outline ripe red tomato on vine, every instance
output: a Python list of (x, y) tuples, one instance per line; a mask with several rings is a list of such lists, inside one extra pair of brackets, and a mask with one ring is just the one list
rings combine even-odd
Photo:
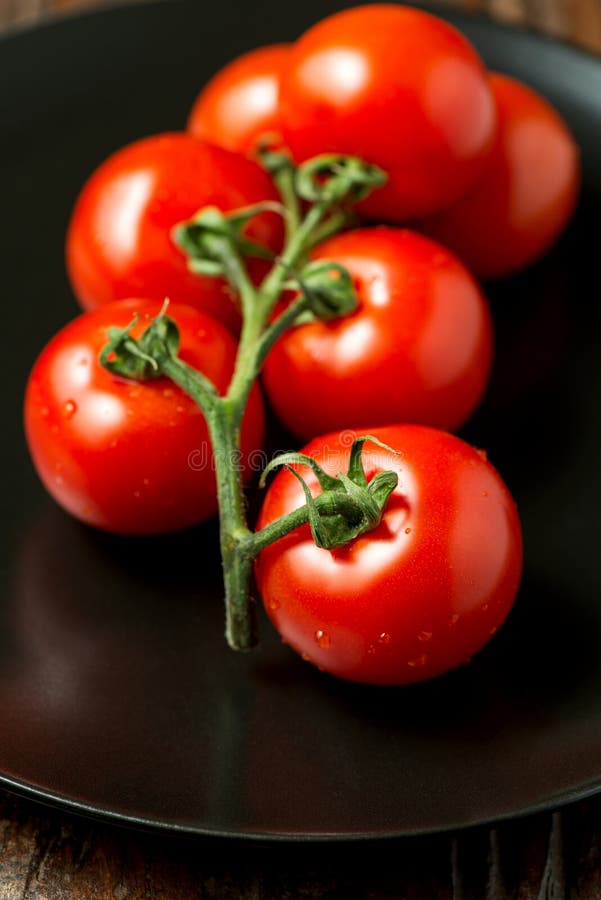
[(316, 23), (292, 47), (281, 77), (280, 110), (284, 140), (298, 162), (321, 153), (338, 152), (357, 155), (385, 169), (390, 181), (364, 201), (360, 208), (369, 219), (400, 224), (451, 206), (477, 179), (493, 143), (496, 126), (495, 104), (482, 61), (465, 37), (445, 21), (421, 10), (390, 4), (373, 4), (345, 10)]
[[(257, 585), (269, 616), (285, 642), (320, 669), (343, 678), (372, 684), (405, 684), (437, 676), (465, 662), (487, 643), (508, 615), (517, 594), (522, 564), (521, 530), (515, 504), (500, 476), (479, 451), (448, 433), (420, 426), (398, 425), (369, 431), (392, 450), (365, 442), (363, 458), (367, 479), (384, 470), (398, 472), (398, 484), (386, 505), (380, 525), (340, 548), (331, 551), (316, 546), (307, 524), (263, 549), (256, 564)], [(258, 522), (261, 528), (305, 503), (302, 485), (290, 471), (281, 471), (269, 487)], [(331, 475), (347, 470), (351, 444), (356, 435), (345, 432), (318, 437), (303, 449)], [(318, 485), (314, 472), (303, 466), (295, 466), (314, 494)]]
[[(218, 512), (213, 458), (206, 422), (196, 403), (166, 377), (140, 382), (116, 377), (101, 366), (99, 356), (112, 328), (125, 328), (137, 313), (141, 319), (131, 335), (137, 336), (162, 309), (156, 301), (129, 299), (83, 314), (64, 327), (42, 351), (31, 372), (25, 397), (25, 427), (30, 453), (42, 482), (56, 501), (74, 516), (101, 529), (124, 534), (153, 534), (178, 530), (203, 521)], [(225, 391), (234, 369), (235, 341), (223, 325), (192, 307), (172, 304), (168, 313), (180, 327), (180, 357), (208, 377), (220, 392)], [(264, 435), (264, 409), (258, 387), (254, 388), (243, 420), (240, 458), (231, 462), (239, 466), (245, 481), (252, 470), (248, 455), (261, 448)]]
[[(209, 145), (184, 132), (157, 135), (139, 140), (116, 152), (95, 171), (85, 184), (76, 203), (68, 229), (66, 249), (67, 269), (75, 293), (83, 309), (93, 309), (112, 301), (137, 296), (163, 301), (167, 297), (175, 302), (189, 304), (209, 313), (234, 330), (239, 329), (240, 317), (225, 280), (190, 272), (184, 255), (172, 240), (172, 228), (208, 205), (229, 211), (278, 197), (270, 178), (256, 163), (222, 148)], [(281, 221), (275, 213), (267, 212), (253, 218), (247, 229), (247, 236), (276, 253), (280, 248), (282, 236)], [(265, 262), (251, 259), (250, 271), (258, 277), (265, 273)]]
[(315, 260), (331, 260), (349, 270), (359, 303), (354, 313), (329, 321), (318, 320), (294, 327), (279, 338), (266, 360), (262, 379), (273, 409), (292, 433), (305, 439), (337, 429), (383, 425), (395, 422), (413, 422), (454, 430), (460, 427), (479, 404), (488, 383), (493, 351), (493, 327), (487, 303), (476, 281), (459, 261), (442, 246), (411, 230), (376, 226), (342, 233), (318, 246), (312, 254)]

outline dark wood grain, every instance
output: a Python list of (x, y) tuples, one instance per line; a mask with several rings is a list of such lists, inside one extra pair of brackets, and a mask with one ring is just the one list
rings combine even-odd
[(289, 898), (347, 900), (363, 898), (422, 900), (569, 900), (594, 900), (601, 897), (599, 822), (601, 800), (587, 801), (551, 815), (539, 815), (489, 829), (474, 829), (456, 835), (349, 845), (269, 845), (210, 840), (186, 840), (126, 830), (63, 814), (5, 794), (0, 799), (0, 897), (4, 900), (151, 900), (226, 898), (230, 900), (285, 900)]
[[(0, 900), (171, 900), (210, 900), (283, 900), (320, 898), (382, 900), (430, 900), (594, 900), (601, 897), (601, 798), (579, 803), (553, 814), (535, 816), (489, 829), (477, 829), (449, 836), (353, 845), (253, 845), (211, 840), (184, 840), (122, 829), (68, 815), (0, 792)], [(601, 0), (445, 0), (450, 5), (490, 14), (509, 23), (525, 23), (601, 53)], [(107, 0), (0, 0), (0, 25), (35, 21), (50, 11), (62, 13), (103, 4)]]

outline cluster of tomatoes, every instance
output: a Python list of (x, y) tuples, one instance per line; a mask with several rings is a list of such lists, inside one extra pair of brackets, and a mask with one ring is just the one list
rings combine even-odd
[[(114, 377), (97, 362), (109, 328), (128, 325), (135, 311), (141, 315), (138, 331), (157, 314), (166, 296), (181, 334), (180, 355), (224, 392), (234, 369), (240, 314), (225, 280), (192, 273), (170, 234), (174, 226), (208, 205), (228, 211), (279, 197), (270, 178), (252, 157), (260, 137), (285, 147), (297, 163), (325, 152), (354, 154), (385, 169), (389, 181), (357, 206), (360, 226), (330, 238), (313, 250), (314, 258), (334, 260), (351, 273), (359, 307), (348, 317), (299, 325), (282, 336), (267, 357), (261, 384), (276, 414), (331, 475), (346, 469), (353, 434), (373, 434), (398, 453), (365, 444), (364, 463), (368, 478), (384, 467), (398, 472), (399, 481), (378, 527), (337, 552), (317, 548), (305, 526), (263, 550), (255, 572), (268, 613), (286, 641), (322, 668), (345, 677), (371, 682), (402, 683), (433, 676), (461, 663), (485, 643), (510, 611), (522, 571), (520, 526), (513, 499), (483, 454), (452, 435), (471, 415), (485, 392), (492, 362), (493, 332), (490, 312), (476, 277), (499, 277), (516, 271), (543, 255), (569, 221), (579, 190), (578, 150), (563, 120), (541, 96), (512, 78), (487, 72), (472, 45), (449, 24), (422, 11), (394, 5), (357, 6), (319, 22), (293, 44), (258, 48), (228, 65), (203, 89), (192, 110), (187, 131), (145, 138), (115, 153), (89, 178), (75, 206), (67, 238), (67, 267), (75, 293), (85, 313), (63, 329), (44, 349), (31, 374), (26, 396), (26, 430), (33, 460), (49, 492), (71, 513), (94, 526), (126, 534), (147, 534), (184, 528), (215, 514), (217, 505), (206, 425), (194, 401), (164, 378), (139, 384)], [(263, 443), (265, 418), (261, 392), (255, 384), (244, 418), (238, 466), (251, 475)], [(305, 502), (302, 487), (290, 472), (282, 472), (269, 487), (258, 527)], [(277, 254), (282, 245), (282, 221), (268, 210), (251, 219), (248, 236)], [(249, 274), (257, 282), (266, 272), (263, 260), (252, 260)]]

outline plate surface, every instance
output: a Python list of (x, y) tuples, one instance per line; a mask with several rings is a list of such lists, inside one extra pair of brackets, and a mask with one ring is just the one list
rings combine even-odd
[(188, 833), (307, 838), (401, 835), (464, 826), (551, 806), (601, 789), (601, 556), (598, 547), (601, 500), (601, 391), (598, 221), (601, 214), (601, 62), (559, 44), (478, 20), (449, 16), (474, 41), (491, 67), (521, 76), (554, 101), (576, 131), (583, 153), (586, 186), (578, 216), (562, 242), (540, 266), (489, 290), (498, 329), (498, 360), (487, 402), (464, 435), (486, 449), (518, 498), (525, 532), (526, 565), (522, 590), (508, 624), (471, 665), (434, 682), (402, 689), (366, 688), (338, 682), (315, 671), (282, 646), (264, 619), (261, 651), (240, 657), (224, 647), (215, 525), (166, 539), (124, 540), (96, 533), (71, 521), (46, 498), (29, 463), (21, 430), (21, 399), (29, 367), (46, 340), (77, 311), (64, 276), (63, 235), (71, 205), (86, 176), (110, 151), (145, 134), (182, 127), (195, 93), (217, 67), (250, 46), (290, 39), (338, 4), (314, 0), (294, 5), (224, 1), (218, 4), (175, 2), (134, 6), (58, 22), (0, 40), (0, 59), (2, 143), (3, 401), (0, 644), (0, 784), (81, 811)]

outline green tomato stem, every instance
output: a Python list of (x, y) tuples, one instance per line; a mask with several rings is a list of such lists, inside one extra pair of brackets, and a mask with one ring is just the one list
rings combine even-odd
[(309, 520), (307, 509), (296, 510), (259, 532), (253, 533), (248, 527), (244, 500), (240, 453), (240, 430), (249, 395), (267, 353), (277, 339), (306, 308), (306, 300), (301, 294), (271, 323), (270, 318), (290, 273), (303, 258), (311, 242), (311, 237), (328, 210), (329, 202), (312, 207), (303, 221), (289, 228), (289, 236), (283, 253), (258, 290), (251, 283), (244, 263), (236, 251), (224, 241), (219, 250), (229, 280), (239, 290), (243, 316), (243, 324), (233, 377), (225, 396), (219, 396), (214, 387), (203, 375), (176, 357), (160, 357), (161, 370), (197, 402), (206, 419), (213, 450), (220, 518), (220, 539), (225, 593), (226, 637), (229, 646), (237, 650), (249, 650), (256, 642), (256, 606), (251, 596), (250, 588), (254, 558), (263, 548)]

